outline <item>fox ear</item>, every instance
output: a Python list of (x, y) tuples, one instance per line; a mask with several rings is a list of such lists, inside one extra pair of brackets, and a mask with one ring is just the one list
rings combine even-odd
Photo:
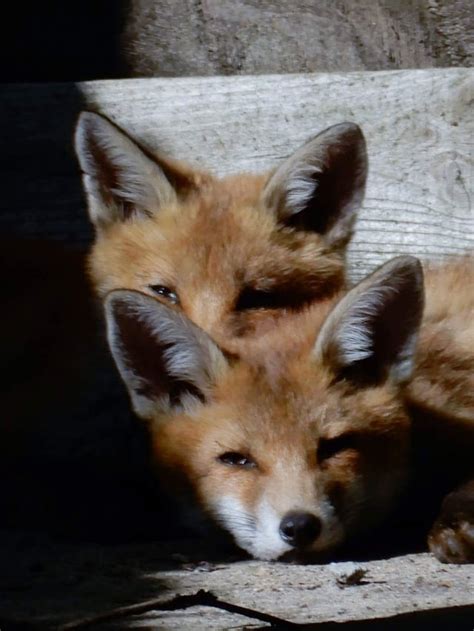
[(296, 152), (280, 165), (270, 178), (263, 192), (264, 203), (273, 210), (284, 224), (302, 230), (315, 232), (324, 236), (327, 243), (336, 248), (343, 248), (351, 237), (356, 214), (363, 200), (367, 175), (367, 154), (364, 136), (359, 126), (353, 123), (342, 123), (328, 128), (299, 148)]
[(367, 383), (380, 382), (390, 377), (395, 383), (402, 383), (411, 377), (414, 366), (415, 350), (418, 330), (422, 319), (424, 300), (424, 288), (422, 267), (418, 259), (408, 256), (400, 256), (389, 261), (345, 295), (326, 319), (316, 342), (315, 353), (339, 377), (344, 377)]
[(88, 203), (90, 217), (95, 227), (100, 229), (114, 222), (123, 220), (132, 216), (149, 215), (157, 208), (176, 199), (176, 192), (161, 166), (115, 125), (102, 116), (92, 112), (81, 112), (75, 132), (75, 148), (83, 175), (83, 181)]
[(157, 412), (168, 412), (189, 407), (208, 399), (215, 381), (229, 365), (223, 354), (211, 338), (183, 315), (154, 299), (134, 291), (118, 290), (110, 293), (105, 302), (108, 343), (118, 369), (130, 395), (134, 411), (145, 420)]

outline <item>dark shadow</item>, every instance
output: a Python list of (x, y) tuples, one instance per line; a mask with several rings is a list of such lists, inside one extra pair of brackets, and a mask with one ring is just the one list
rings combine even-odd
[(129, 402), (106, 347), (101, 306), (95, 302), (85, 274), (85, 253), (94, 237), (87, 216), (72, 139), (76, 120), (84, 105), (80, 89), (73, 83), (55, 84), (13, 84), (0, 86), (0, 183), (3, 193), (0, 203), (0, 281), (2, 289), (2, 312), (0, 373), (3, 411), (0, 421), (0, 526), (12, 528), (36, 528), (63, 537), (111, 542), (156, 536), (161, 523), (143, 428), (131, 414)]
[(11, 238), (0, 240), (0, 281), (2, 288), (3, 313), (0, 334), (1, 355), (2, 413), (0, 420), (0, 526), (12, 528), (36, 528), (62, 538), (111, 542), (156, 537), (167, 523), (161, 516), (169, 512), (158, 499), (148, 453), (148, 441), (143, 427), (131, 413), (128, 398), (113, 365), (105, 344), (101, 310), (94, 300), (85, 273), (84, 253), (51, 240)]
[[(142, 577), (166, 563), (148, 548), (123, 567), (121, 547), (109, 546), (119, 541), (156, 538), (163, 520), (149, 466), (146, 436), (129, 409), (129, 403), (105, 346), (100, 306), (95, 303), (85, 275), (85, 253), (93, 238), (85, 210), (79, 171), (72, 144), (74, 125), (84, 105), (80, 89), (73, 81), (123, 76), (119, 48), (119, 36), (125, 3), (118, 0), (70, 2), (55, 1), (43, 3), (31, 2), (10, 4), (0, 24), (0, 182), (3, 192), (0, 203), (0, 281), (2, 289), (2, 311), (0, 377), (2, 385), (2, 414), (0, 420), (0, 491), (1, 561), (0, 611), (5, 615), (27, 619), (56, 614), (57, 605), (48, 606), (62, 587), (72, 596), (57, 619), (65, 618), (93, 612), (107, 604), (129, 602), (157, 595), (163, 582)], [(106, 549), (112, 558), (108, 577), (99, 577)], [(88, 544), (84, 541), (103, 541), (105, 546)]]
[(78, 114), (84, 107), (81, 93), (74, 83), (67, 84), (9, 85), (0, 86), (0, 135), (2, 139), (2, 150), (0, 154), (0, 182), (3, 192), (0, 204), (0, 234), (57, 240), (69, 244), (86, 246), (92, 241), (92, 233), (85, 211), (77, 162), (73, 149), (73, 133)]
[(0, 23), (0, 82), (44, 82), (75, 81), (125, 77), (121, 53), (120, 36), (129, 0), (73, 0), (69, 2), (61, 0), (49, 0), (42, 2), (28, 1), (9, 3), (4, 9)]
[(32, 532), (13, 533), (1, 530), (0, 552), (2, 560), (2, 572), (0, 596), (0, 624), (2, 629), (17, 628), (12, 624), (14, 620), (28, 622), (36, 628), (36, 623), (43, 621), (46, 629), (56, 628), (57, 624), (93, 615), (120, 606), (132, 604), (160, 596), (167, 587), (166, 581), (157, 573), (178, 568), (179, 564), (170, 562), (171, 549), (161, 544), (151, 545), (107, 546), (64, 543)]

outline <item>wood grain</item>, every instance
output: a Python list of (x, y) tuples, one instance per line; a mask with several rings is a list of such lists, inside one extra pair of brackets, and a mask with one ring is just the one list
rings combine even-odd
[(361, 125), (369, 141), (370, 171), (366, 198), (349, 258), (351, 277), (355, 281), (385, 259), (404, 252), (432, 258), (464, 252), (474, 247), (474, 159), (473, 152), (474, 130), (474, 70), (455, 69), (352, 73), (100, 81), (77, 84), (72, 93), (70, 85), (11, 86), (0, 95), (0, 117), (7, 132), (0, 163), (3, 192), (0, 219), (3, 227), (38, 236), (51, 236), (85, 244), (92, 238), (81, 200), (79, 177), (71, 148), (72, 127), (78, 111), (84, 107), (102, 112), (150, 147), (224, 174), (242, 170), (257, 171), (272, 167), (310, 136), (331, 124), (351, 119)]
[(122, 43), (132, 76), (165, 76), (280, 73), (287, 72), (370, 70), (472, 65), (474, 60), (473, 15), (470, 0), (405, 0), (396, 2), (388, 0), (295, 0), (284, 2), (280, 0), (130, 0)]

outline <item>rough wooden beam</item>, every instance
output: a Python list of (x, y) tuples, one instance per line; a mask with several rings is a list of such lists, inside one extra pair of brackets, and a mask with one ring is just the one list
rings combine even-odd
[(401, 252), (431, 257), (457, 253), (474, 248), (474, 164), (472, 151), (474, 134), (474, 71), (470, 69), (445, 69), (365, 73), (321, 74), (102, 81), (72, 85), (10, 86), (0, 94), (0, 118), (5, 130), (0, 167), (2, 190), (1, 226), (33, 235), (51, 235), (68, 240), (87, 242), (91, 236), (82, 205), (77, 167), (71, 152), (72, 129), (77, 112), (84, 107), (103, 112), (151, 147), (223, 174), (241, 170), (263, 170), (274, 165), (308, 137), (328, 125), (345, 120), (356, 120), (363, 128), (369, 143), (370, 173), (366, 199), (350, 254), (352, 278), (359, 278), (380, 262)]
[(162, 76), (266, 73), (281, 72), (372, 70), (464, 65), (471, 66), (474, 60), (474, 49), (472, 37), (472, 7), (469, 0), (452, 0), (445, 2), (438, 0), (405, 0), (401, 3), (390, 0), (335, 0), (328, 1), (296, 0), (287, 3), (279, 0), (130, 0), (123, 45), (133, 76)]

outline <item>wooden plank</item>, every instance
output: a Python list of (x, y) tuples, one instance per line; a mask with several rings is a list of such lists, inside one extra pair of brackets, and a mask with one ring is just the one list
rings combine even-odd
[(132, 76), (174, 76), (370, 70), (459, 66), (472, 67), (474, 60), (472, 0), (402, 0), (295, 0), (283, 2), (279, 0), (100, 0), (83, 0), (70, 4), (67, 13), (59, 0), (42, 4), (29, 2), (27, 12), (22, 4), (10, 4), (9, 18), (0, 22), (0, 73), (3, 81), (61, 81)]
[(294, 0), (290, 3), (279, 0), (131, 0), (127, 16), (124, 37), (124, 52), (133, 76), (159, 76), (280, 73), (285, 72), (371, 70), (464, 65), (471, 66), (474, 60), (472, 5), (469, 0), (451, 0), (447, 3), (436, 0), (405, 0), (401, 3), (390, 0), (338, 0), (325, 1)]
[(77, 168), (71, 150), (72, 125), (79, 110), (85, 107), (103, 112), (150, 147), (224, 174), (241, 170), (256, 171), (272, 167), (305, 139), (328, 125), (345, 120), (358, 121), (367, 136), (370, 156), (370, 171), (367, 195), (349, 257), (352, 279), (357, 279), (388, 257), (405, 252), (430, 257), (459, 253), (474, 247), (474, 214), (473, 205), (474, 173), (473, 140), (474, 71), (470, 69), (447, 69), (386, 72), (131, 80), (88, 82), (76, 85), (14, 86), (4, 89), (0, 97), (0, 116), (5, 130), (0, 169), (3, 192), (0, 217), (2, 227), (32, 235), (51, 235), (69, 240), (87, 242), (92, 238), (82, 206)]
[[(164, 543), (133, 544), (117, 546), (79, 545), (56, 542), (26, 533), (2, 533), (0, 547), (2, 574), (0, 578), (0, 618), (20, 618), (52, 624), (59, 624), (152, 599), (164, 604), (177, 595), (191, 595), (205, 589), (223, 601), (275, 616), (299, 624), (367, 619), (429, 609), (470, 605), (474, 604), (474, 575), (470, 566), (443, 565), (426, 553), (360, 563), (366, 572), (360, 584), (344, 586), (337, 580), (348, 565), (341, 563), (318, 565), (293, 565), (242, 560), (229, 563), (224, 560), (202, 561), (213, 557), (205, 550), (198, 550), (196, 544), (181, 545), (181, 554), (172, 554), (173, 547)], [(202, 606), (174, 611), (149, 611), (127, 619), (121, 627), (116, 620), (104, 628), (150, 628), (206, 630), (242, 629), (262, 626), (262, 621), (248, 619), (235, 614)]]

